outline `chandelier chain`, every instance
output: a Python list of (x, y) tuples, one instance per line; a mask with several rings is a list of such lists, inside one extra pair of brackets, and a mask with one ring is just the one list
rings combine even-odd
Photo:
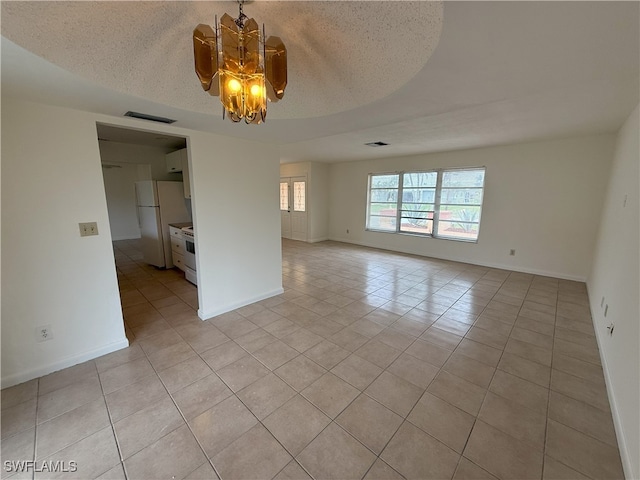
[(241, 29), (244, 28), (244, 20), (248, 18), (243, 12), (243, 6), (246, 0), (237, 0), (237, 1), (239, 5), (239, 15), (237, 19), (235, 21), (236, 25)]

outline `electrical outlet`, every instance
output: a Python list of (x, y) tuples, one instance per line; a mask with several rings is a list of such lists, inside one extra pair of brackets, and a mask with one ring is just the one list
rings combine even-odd
[(98, 235), (98, 231), (97, 222), (89, 222), (85, 223), (79, 223), (80, 235), (82, 237), (96, 235)]
[(509, 255), (511, 256), (515, 256), (516, 252), (516, 250), (515, 249), (511, 249)]
[(52, 325), (42, 325), (44, 326), (40, 326), (36, 327), (36, 341), (38, 342), (42, 342), (50, 340), (53, 338), (53, 332), (51, 326)]

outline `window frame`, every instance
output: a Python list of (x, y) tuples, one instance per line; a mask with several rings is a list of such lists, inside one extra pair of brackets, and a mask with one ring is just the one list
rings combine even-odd
[[(422, 237), (465, 242), (470, 243), (478, 243), (480, 233), (486, 175), (486, 166), (474, 166), (470, 167), (436, 168), (438, 169), (385, 172), (368, 173), (368, 179), (365, 230), (374, 232), (416, 236)], [(441, 221), (440, 215), (442, 204), (442, 195), (443, 189), (455, 189), (455, 187), (443, 187), (443, 179), (446, 172), (465, 171), (476, 171), (483, 170), (482, 185), (479, 187), (458, 187), (462, 189), (481, 189), (481, 198), (479, 204), (469, 204), (469, 206), (480, 207), (477, 221), (463, 223), (477, 224), (477, 234), (475, 238), (464, 238), (451, 236), (438, 232)], [(424, 233), (413, 231), (402, 230), (403, 203), (422, 203), (420, 202), (403, 202), (404, 192), (404, 175), (409, 174), (423, 174), (426, 173), (437, 173), (433, 211), (433, 216), (431, 228), (431, 233)], [(380, 176), (397, 176), (397, 187), (389, 188), (396, 191), (395, 230), (371, 227), (372, 211), (371, 213), (372, 199), (373, 179)], [(457, 205), (450, 203), (445, 203), (445, 205)]]
[[(399, 175), (398, 172), (386, 172), (388, 173), (370, 174), (368, 176), (367, 203), (367, 209), (365, 230), (369, 230), (388, 233), (396, 233), (399, 213), (396, 207), (395, 217), (380, 215), (374, 215), (383, 218), (395, 218), (396, 226), (394, 231), (381, 229), (374, 229), (370, 228), (369, 223), (372, 214), (370, 212), (372, 201), (371, 202), (372, 183), (372, 179), (375, 175), (380, 177), (390, 175), (395, 176)], [(395, 202), (397, 207), (398, 200), (397, 196), (399, 192), (399, 182), (397, 187), (379, 187), (376, 189), (380, 190), (384, 189), (396, 192), (396, 198)], [(376, 202), (374, 203), (388, 204), (395, 203), (392, 201), (385, 202)]]

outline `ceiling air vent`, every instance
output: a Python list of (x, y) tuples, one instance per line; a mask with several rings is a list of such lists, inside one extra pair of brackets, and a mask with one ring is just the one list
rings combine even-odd
[(176, 120), (152, 115), (136, 112), (131, 111), (127, 111), (124, 115), (125, 116), (161, 123), (170, 124), (176, 122)]
[(365, 143), (366, 146), (375, 147), (387, 146), (388, 144), (384, 142), (380, 141), (375, 141), (377, 142), (373, 142)]

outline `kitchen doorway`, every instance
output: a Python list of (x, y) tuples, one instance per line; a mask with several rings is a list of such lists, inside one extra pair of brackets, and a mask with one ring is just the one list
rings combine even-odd
[[(97, 130), (108, 214), (113, 245), (115, 269), (117, 273), (126, 334), (130, 340), (153, 334), (176, 316), (197, 317), (199, 293), (194, 280), (188, 281), (183, 268), (173, 268), (174, 240), (182, 240), (182, 236), (177, 237), (169, 229), (180, 231), (182, 227), (192, 228), (191, 188), (184, 188), (184, 180), (189, 170), (186, 138), (156, 132), (131, 129), (113, 125), (96, 124)], [(163, 263), (153, 263), (144, 248), (141, 228), (143, 213), (156, 212), (155, 235), (144, 235), (155, 239), (162, 254)], [(143, 187), (149, 187), (151, 200), (147, 204), (141, 194)], [(186, 212), (179, 220), (172, 219), (176, 211)], [(171, 256), (167, 258), (167, 250)]]

